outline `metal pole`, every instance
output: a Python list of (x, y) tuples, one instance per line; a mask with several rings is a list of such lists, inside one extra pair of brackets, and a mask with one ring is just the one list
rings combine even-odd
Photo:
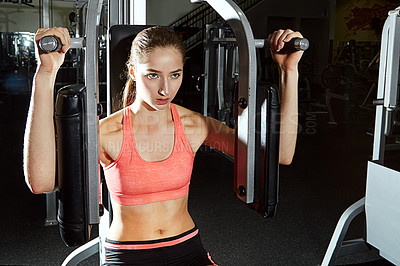
[(50, 26), (50, 0), (42, 0), (42, 11), (41, 13), (42, 17), (42, 21), (41, 19), (42, 25), (39, 27), (45, 28), (49, 28)]
[(123, 0), (123, 7), (124, 5), (123, 12), (124, 17), (123, 19), (124, 23), (122, 24), (129, 25), (130, 20), (129, 22), (130, 17), (129, 14), (130, 9), (129, 4), (130, 1), (128, 0)]
[[(217, 87), (218, 107), (218, 111), (220, 111), (223, 109), (224, 99), (224, 70), (225, 52), (225, 48), (223, 44), (219, 43), (217, 45), (217, 73), (216, 77), (217, 83)], [(219, 30), (218, 28), (218, 34), (220, 38), (222, 38), (224, 33), (224, 29), (220, 28)]]
[(131, 20), (131, 24), (136, 25), (146, 25), (147, 19), (146, 9), (147, 1), (145, 0), (131, 0), (131, 6), (133, 3), (133, 20)]
[(119, 2), (114, 0), (108, 0), (108, 28), (109, 28), (114, 25), (118, 25), (119, 23), (119, 16), (118, 18), (119, 12)]
[(57, 219), (57, 203), (56, 192), (51, 192), (53, 193), (46, 194), (46, 213), (45, 226), (57, 225), (58, 224)]
[(321, 264), (321, 266), (327, 266), (334, 265), (335, 261), (339, 254), (341, 247), (343, 241), (348, 228), (353, 219), (357, 216), (364, 211), (365, 202), (365, 198), (363, 198), (358, 201), (349, 207), (342, 215), (337, 225)]
[(129, 25), (135, 25), (134, 21), (135, 17), (134, 15), (135, 7), (134, 9), (135, 0), (129, 0)]
[(80, 12), (79, 1), (77, 1), (75, 2), (76, 16), (76, 24), (75, 37), (80, 37), (80, 14), (79, 14)]
[[(124, 18), (123, 14), (124, 16), (123, 11), (123, 0), (118, 0), (118, 24), (122, 25), (123, 23), (124, 25), (123, 16)], [(117, 0), (113, 0), (115, 1)]]
[[(385, 136), (383, 130), (383, 125), (385, 124), (384, 107), (383, 105), (377, 105), (376, 108), (375, 123), (374, 134), (373, 151), (372, 160), (377, 161), (383, 163), (384, 157), (384, 150)], [(385, 81), (387, 62), (387, 50), (389, 30), (389, 20), (386, 20), (383, 28), (381, 45), (380, 58), (379, 75), (378, 80), (377, 99), (383, 99), (385, 92)]]
[[(46, 226), (55, 225), (58, 223), (57, 220), (57, 203), (56, 194), (57, 193), (53, 192), (52, 193), (46, 194), (46, 215), (45, 224)], [(40, 27), (43, 28), (49, 28), (50, 26), (50, 0), (42, 0), (41, 10), (40, 14), (41, 18), (40, 20), (41, 24)]]
[(386, 76), (387, 76), (385, 87), (386, 88), (385, 93), (384, 103), (384, 107), (391, 109), (396, 108), (397, 104), (397, 96), (398, 78), (399, 74), (398, 72), (399, 68), (400, 42), (400, 35), (395, 33), (399, 32), (400, 26), (400, 8), (389, 12), (389, 27), (390, 29), (389, 34), (387, 54)]
[(98, 237), (79, 247), (69, 254), (65, 260), (63, 261), (62, 266), (72, 266), (79, 265), (79, 263), (83, 261), (89, 257), (99, 252), (99, 237)]
[(87, 159), (88, 193), (89, 216), (88, 219), (89, 224), (95, 224), (99, 223), (99, 192), (98, 153), (97, 149), (98, 141), (97, 130), (98, 118), (97, 114), (98, 94), (98, 30), (100, 21), (102, 6), (102, 0), (96, 1), (89, 1), (86, 24), (86, 40), (85, 63), (85, 83), (87, 92), (86, 107), (86, 114), (87, 126), (85, 134), (88, 153)]
[(254, 189), (255, 167), (256, 163), (255, 156), (255, 144), (256, 100), (257, 70), (255, 43), (251, 27), (246, 17), (243, 12), (234, 1), (230, 0), (220, 1), (222, 0), (191, 0), (192, 3), (203, 2), (208, 2), (224, 20), (228, 22), (233, 30), (236, 37), (239, 50), (239, 72), (240, 74), (238, 96), (239, 104), (237, 110), (237, 122), (235, 126), (236, 132), (235, 159), (235, 169), (236, 189), (243, 192), (238, 195), (248, 203), (254, 202)]
[(205, 68), (204, 82), (203, 103), (203, 114), (204, 116), (208, 116), (208, 101), (209, 93), (208, 89), (209, 87), (210, 63), (210, 39), (211, 31), (210, 26), (208, 23), (206, 26), (206, 31), (205, 36), (206, 36), (204, 45), (205, 47), (204, 70)]

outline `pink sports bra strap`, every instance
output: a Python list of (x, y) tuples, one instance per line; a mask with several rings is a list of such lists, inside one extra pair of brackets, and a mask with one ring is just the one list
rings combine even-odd
[(183, 124), (181, 120), (175, 105), (171, 103), (171, 106), (172, 114), (174, 122), (175, 130), (176, 132), (175, 133), (179, 139), (180, 139), (182, 144), (184, 145), (185, 149), (186, 150), (193, 155), (193, 152), (189, 142), (186, 135)]
[(131, 141), (134, 141), (133, 130), (132, 132), (131, 114), (131, 110), (129, 105), (128, 107), (124, 108), (123, 117), (123, 143), (131, 143)]

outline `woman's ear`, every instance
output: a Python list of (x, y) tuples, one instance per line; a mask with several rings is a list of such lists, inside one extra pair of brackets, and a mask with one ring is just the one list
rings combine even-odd
[(130, 64), (128, 65), (129, 75), (132, 79), (133, 80), (135, 81), (136, 79), (135, 80), (134, 67)]

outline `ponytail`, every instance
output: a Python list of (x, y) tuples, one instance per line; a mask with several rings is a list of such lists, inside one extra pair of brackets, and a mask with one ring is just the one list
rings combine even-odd
[(124, 108), (130, 105), (134, 102), (135, 98), (136, 90), (136, 86), (135, 82), (132, 78), (128, 76), (125, 85), (123, 93), (123, 108)]

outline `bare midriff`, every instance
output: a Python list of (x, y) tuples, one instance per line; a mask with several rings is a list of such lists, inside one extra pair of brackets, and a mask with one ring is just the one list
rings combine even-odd
[(188, 212), (188, 195), (177, 199), (139, 205), (128, 206), (112, 203), (113, 211), (113, 220), (106, 238), (119, 241), (136, 241), (153, 240), (171, 237), (178, 235), (192, 229), (195, 225), (191, 217)]

